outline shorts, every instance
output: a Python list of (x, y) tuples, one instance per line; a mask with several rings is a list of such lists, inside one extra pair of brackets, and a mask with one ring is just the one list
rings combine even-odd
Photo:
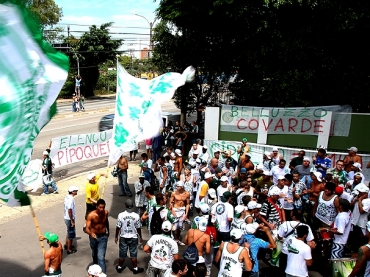
[(67, 236), (69, 240), (74, 240), (72, 239), (76, 238), (76, 232), (75, 225), (73, 228), (71, 225), (71, 220), (64, 219), (65, 223), (67, 227)]
[(124, 259), (127, 257), (127, 250), (131, 251), (130, 252), (130, 258), (137, 258), (138, 248), (138, 238), (128, 238), (120, 237), (119, 240), (119, 258)]
[(175, 212), (176, 216), (175, 217), (175, 221), (173, 226), (173, 230), (181, 229), (183, 226), (185, 211), (186, 213), (185, 207), (180, 207), (182, 208), (173, 208)]
[(152, 149), (152, 145), (146, 145), (146, 147), (147, 151), (148, 149)]

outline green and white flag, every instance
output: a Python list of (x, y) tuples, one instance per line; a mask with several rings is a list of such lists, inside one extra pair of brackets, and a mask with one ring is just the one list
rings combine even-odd
[(50, 120), (56, 111), (55, 101), (67, 77), (69, 66), (68, 57), (57, 51), (42, 39), (41, 27), (25, 8), (17, 5), (17, 1), (8, 1), (0, 0), (0, 125), (0, 198), (10, 206), (29, 205), (30, 201), (24, 189), (21, 177), (30, 160), (35, 139), (40, 131)]
[(139, 141), (153, 137), (159, 134), (159, 130), (163, 125), (161, 110), (161, 103), (170, 100), (177, 88), (194, 79), (195, 71), (193, 67), (189, 67), (181, 74), (172, 72), (161, 75), (151, 80), (145, 80), (133, 77), (118, 63), (117, 66), (117, 83), (116, 106), (113, 130), (113, 136), (110, 145), (110, 153), (108, 163), (109, 166), (114, 165), (123, 153), (130, 150), (137, 149), (136, 145)]

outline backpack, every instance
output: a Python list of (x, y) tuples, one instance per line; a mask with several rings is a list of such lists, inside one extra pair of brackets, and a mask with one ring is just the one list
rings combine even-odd
[[(183, 258), (187, 261), (188, 264), (195, 264), (198, 262), (199, 258), (199, 256), (197, 248), (195, 244), (204, 234), (204, 232), (202, 235), (198, 237), (198, 239), (189, 245), (183, 254)], [(193, 238), (194, 236), (194, 229), (193, 231)]]
[(159, 188), (159, 181), (155, 174), (154, 175), (154, 171), (152, 169), (148, 169), (149, 173), (150, 173), (150, 177), (151, 179), (150, 184), (154, 191), (158, 190)]
[[(172, 184), (173, 178), (173, 169), (171, 165), (166, 165), (167, 171), (167, 175), (168, 183), (171, 184)], [(180, 174), (179, 172), (178, 174)]]
[(165, 207), (160, 207), (157, 211), (155, 206), (154, 208), (153, 206), (153, 212), (154, 210), (150, 223), (150, 229), (151, 235), (161, 234), (162, 232), (162, 225), (163, 221), (161, 217), (160, 213), (164, 208)]

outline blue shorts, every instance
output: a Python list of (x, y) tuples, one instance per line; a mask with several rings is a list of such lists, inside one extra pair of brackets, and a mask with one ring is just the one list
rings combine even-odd
[(67, 227), (67, 235), (69, 240), (74, 240), (72, 239), (76, 238), (76, 236), (75, 225), (73, 228), (71, 225), (71, 220), (64, 219), (65, 223)]
[(127, 257), (127, 252), (129, 249), (130, 253), (130, 258), (137, 258), (138, 248), (138, 238), (126, 238), (120, 237), (119, 240), (119, 258), (123, 259)]

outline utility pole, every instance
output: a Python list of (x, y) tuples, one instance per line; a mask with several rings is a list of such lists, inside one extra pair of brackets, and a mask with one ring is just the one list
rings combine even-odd
[[(153, 26), (156, 20), (157, 20), (157, 16), (153, 21), (154, 22), (149, 22), (149, 20), (145, 17), (141, 15), (134, 13), (134, 15), (138, 16), (143, 18), (148, 22), (150, 30), (149, 37), (149, 43), (150, 53), (152, 52), (150, 51), (153, 51), (152, 33)], [(152, 56), (150, 54), (149, 53), (148, 57)]]

